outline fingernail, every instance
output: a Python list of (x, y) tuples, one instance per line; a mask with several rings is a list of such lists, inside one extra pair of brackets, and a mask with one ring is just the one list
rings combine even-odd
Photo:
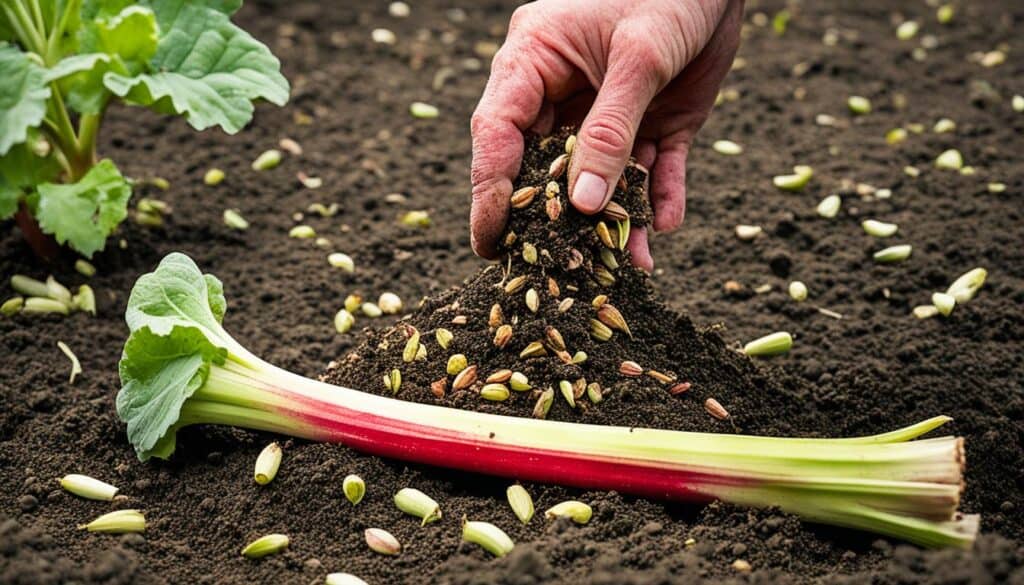
[(571, 196), (573, 204), (581, 211), (588, 213), (594, 213), (600, 210), (604, 204), (608, 185), (604, 179), (593, 173), (584, 171), (579, 176), (576, 182)]

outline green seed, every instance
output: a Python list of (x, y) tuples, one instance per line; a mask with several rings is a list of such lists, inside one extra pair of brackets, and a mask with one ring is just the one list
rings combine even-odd
[(203, 180), (206, 185), (211, 186), (219, 185), (226, 177), (225, 172), (217, 168), (212, 168), (205, 173)]
[(69, 308), (67, 304), (49, 298), (37, 297), (30, 297), (24, 301), (23, 310), (26, 314), (60, 313), (66, 316), (69, 312)]
[(278, 443), (274, 442), (263, 449), (256, 460), (254, 471), (254, 478), (256, 483), (260, 485), (265, 485), (271, 482), (275, 478), (283, 456), (283, 452)]
[(544, 512), (547, 519), (553, 519), (557, 517), (567, 517), (579, 524), (584, 524), (588, 523), (592, 516), (592, 510), (590, 506), (582, 502), (571, 500), (557, 504)]
[(517, 518), (524, 524), (528, 524), (534, 515), (534, 504), (532, 498), (522, 485), (514, 484), (507, 488), (506, 493), (509, 504)]
[(413, 102), (410, 106), (410, 112), (413, 117), (420, 119), (433, 119), (439, 117), (439, 109), (432, 105), (421, 102)]
[(821, 200), (816, 209), (818, 215), (824, 218), (830, 219), (835, 217), (839, 212), (841, 205), (841, 199), (839, 195), (834, 194), (828, 196)]
[(931, 296), (932, 303), (942, 316), (949, 316), (952, 312), (956, 303), (956, 299), (951, 295), (946, 293), (936, 292)]
[(892, 236), (898, 231), (898, 224), (884, 222), (872, 219), (869, 219), (862, 222), (862, 228), (867, 234), (875, 237), (884, 238)]
[(781, 175), (773, 177), (773, 185), (780, 189), (793, 192), (801, 191), (809, 182), (813, 175), (813, 169), (805, 165), (798, 165), (793, 168), (794, 173), (790, 175)]
[(167, 191), (170, 187), (170, 183), (167, 179), (160, 177), (154, 177), (149, 180), (149, 184), (154, 186), (163, 191)]
[(933, 132), (938, 133), (945, 133), (954, 132), (956, 129), (956, 123), (952, 120), (948, 118), (942, 118), (936, 122), (933, 128)]
[(571, 364), (580, 364), (586, 362), (588, 358), (588, 356), (585, 352), (581, 351), (576, 351), (573, 355), (571, 359)]
[(289, 232), (289, 237), (300, 239), (311, 239), (316, 237), (316, 232), (311, 226), (305, 225), (299, 225), (292, 228)]
[(328, 255), (328, 263), (333, 267), (339, 268), (347, 273), (354, 273), (354, 260), (348, 255), (343, 253), (337, 252)]
[(960, 152), (955, 149), (949, 149), (940, 154), (935, 161), (935, 166), (940, 169), (949, 170), (961, 170), (963, 167), (963, 158)]
[(247, 558), (256, 559), (280, 552), (289, 546), (289, 538), (283, 534), (268, 534), (253, 541), (242, 549), (241, 554)]
[(885, 136), (886, 142), (891, 145), (895, 145), (904, 142), (908, 136), (908, 132), (902, 128), (895, 128), (888, 131)]
[(946, 293), (954, 298), (956, 303), (963, 304), (972, 299), (984, 283), (987, 277), (987, 270), (979, 267), (972, 270), (964, 274), (951, 284)]
[[(232, 229), (239, 230), (246, 230), (250, 225), (238, 211), (234, 209), (226, 209), (223, 213), (223, 221), (225, 225)], [(313, 237), (309, 236), (298, 235), (297, 229), (309, 226), (298, 226), (290, 231), (290, 237)]]
[(145, 531), (146, 526), (145, 519), (142, 513), (134, 509), (126, 509), (112, 512), (102, 515), (91, 522), (87, 524), (78, 526), (79, 529), (85, 529), (91, 532), (111, 533), (115, 534), (141, 532)]
[(561, 394), (568, 404), (573, 408), (576, 406), (575, 401), (574, 391), (572, 383), (566, 380), (559, 381), (559, 389)]
[(275, 149), (270, 149), (262, 153), (253, 161), (251, 166), (253, 170), (260, 171), (270, 170), (276, 167), (280, 164), (282, 157), (281, 152)]
[(406, 513), (421, 519), (423, 526), (442, 518), (442, 512), (437, 502), (419, 490), (412, 488), (402, 488), (394, 497), (394, 502), (397, 508)]
[(62, 341), (58, 341), (57, 346), (71, 362), (71, 370), (69, 378), (69, 384), (73, 384), (76, 376), (82, 372), (82, 369), (79, 361), (76, 355), (72, 351), (68, 345)]
[(24, 298), (20, 296), (16, 296), (6, 300), (0, 307), (0, 314), (7, 316), (11, 316), (21, 311), (24, 305)]
[(509, 388), (504, 385), (505, 384), (494, 383), (484, 385), (480, 392), (481, 397), (487, 400), (499, 402), (507, 400), (510, 396)]
[(350, 474), (345, 477), (342, 485), (344, 494), (349, 501), (354, 505), (358, 504), (363, 499), (366, 490), (365, 483), (362, 478), (354, 474)]
[(909, 20), (900, 24), (897, 28), (896, 34), (898, 39), (903, 41), (909, 40), (916, 36), (919, 30), (919, 24), (915, 21)]
[(463, 521), (462, 540), (478, 545), (497, 557), (502, 557), (508, 554), (514, 547), (514, 543), (506, 533), (496, 526), (487, 522), (467, 521), (464, 516)]
[(400, 223), (408, 227), (419, 228), (425, 228), (431, 226), (431, 219), (428, 212), (423, 210), (414, 210), (403, 214), (400, 219)]
[(396, 369), (391, 369), (391, 371), (383, 376), (385, 387), (390, 390), (393, 394), (397, 394), (401, 386), (402, 378), (400, 370)]
[(791, 349), (793, 341), (791, 335), (787, 332), (782, 331), (770, 334), (747, 343), (744, 347), (744, 353), (749, 356), (772, 356), (786, 353)]
[(804, 301), (808, 295), (808, 290), (805, 284), (800, 281), (792, 281), (789, 285), (788, 290), (789, 294), (793, 300), (800, 302)]
[(85, 475), (75, 474), (69, 474), (60, 479), (60, 484), (63, 489), (78, 496), (88, 499), (103, 501), (112, 501), (119, 490), (114, 486), (94, 478)]
[(447, 361), (446, 370), (449, 375), (456, 375), (463, 371), (468, 365), (468, 358), (463, 354), (452, 354)]
[(364, 302), (360, 307), (361, 312), (366, 316), (372, 318), (376, 318), (380, 317), (383, 313), (382, 309), (376, 304), (371, 302)]
[(535, 418), (541, 419), (545, 419), (552, 405), (553, 401), (554, 393), (553, 389), (548, 388), (539, 395), (534, 407), (532, 414)]
[(914, 178), (918, 177), (920, 175), (920, 171), (917, 167), (910, 165), (903, 167), (903, 172), (908, 176)]
[(364, 537), (367, 544), (370, 549), (380, 554), (389, 555), (398, 555), (401, 551), (401, 545), (397, 539), (390, 533), (382, 529), (376, 528), (369, 528), (364, 531)]
[(96, 267), (86, 260), (80, 258), (74, 263), (75, 270), (84, 276), (91, 277), (95, 275), (96, 271)]
[(955, 13), (955, 7), (951, 4), (946, 4), (938, 8), (936, 12), (936, 19), (941, 24), (947, 24), (952, 21)]
[(23, 275), (17, 274), (10, 278), (11, 287), (18, 293), (28, 297), (44, 297), (49, 298), (50, 292), (47, 286), (44, 282)]
[(454, 337), (451, 331), (447, 329), (443, 328), (438, 328), (435, 333), (435, 337), (438, 344), (442, 349), (447, 350)]
[(987, 188), (988, 192), (996, 194), (1002, 193), (1006, 191), (1007, 187), (1005, 183), (999, 182), (992, 182), (987, 184)]
[(52, 299), (59, 301), (67, 305), (71, 303), (72, 297), (70, 290), (51, 276), (50, 275), (47, 279), (45, 284), (48, 292), (47, 296)]
[(513, 373), (508, 381), (511, 390), (518, 391), (520, 392), (530, 390), (531, 388), (528, 378), (522, 372), (513, 372)]
[(89, 313), (96, 316), (96, 304), (94, 290), (88, 285), (82, 284), (79, 288), (78, 293), (72, 297), (72, 307), (80, 311)]
[(403, 309), (403, 304), (399, 296), (391, 292), (384, 292), (378, 297), (377, 305), (384, 314), (397, 314)]
[(344, 308), (350, 312), (354, 314), (358, 310), (360, 310), (363, 300), (362, 296), (357, 294), (348, 294), (343, 303)]
[(712, 148), (721, 155), (734, 156), (742, 154), (743, 150), (743, 147), (736, 143), (728, 140), (718, 140), (713, 143)]
[(538, 260), (538, 253), (536, 248), (534, 245), (524, 241), (522, 252), (522, 256), (525, 261), (530, 264), (536, 264)]
[(614, 255), (612, 251), (607, 248), (601, 248), (599, 251), (600, 258), (603, 264), (610, 270), (616, 270), (619, 268), (619, 264)]
[(893, 263), (905, 260), (911, 255), (912, 249), (912, 245), (898, 245), (889, 247), (874, 253), (873, 257), (876, 262), (883, 263)]
[(603, 401), (603, 392), (599, 383), (593, 382), (588, 384), (586, 390), (588, 398), (593, 404), (597, 404)]
[(414, 361), (420, 348), (420, 334), (418, 331), (414, 330), (413, 334), (408, 339), (403, 350), (403, 362), (410, 363)]
[(872, 109), (871, 101), (866, 98), (861, 96), (850, 96), (847, 101), (848, 108), (854, 115), (864, 115), (870, 113)]
[(368, 583), (360, 578), (349, 573), (338, 572), (334, 573), (331, 573), (326, 576), (325, 585), (368, 585)]

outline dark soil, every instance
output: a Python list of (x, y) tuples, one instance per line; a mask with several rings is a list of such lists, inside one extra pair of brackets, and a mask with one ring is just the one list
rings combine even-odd
[[(417, 3), (409, 20), (390, 19), (383, 2), (372, 10), (316, 3), (248, 4), (239, 18), (280, 56), (295, 88), (288, 108), (260, 107), (254, 124), (238, 137), (193, 133), (183, 122), (118, 108), (103, 131), (103, 148), (130, 176), (168, 178), (169, 192), (143, 185), (138, 194), (167, 200), (174, 208), (161, 229), (126, 223), (108, 250), (95, 258), (98, 315), (0, 319), (0, 583), (311, 583), (342, 569), (376, 582), (513, 583), (568, 582), (621, 583), (718, 582), (968, 583), (1024, 582), (1024, 357), (1024, 267), (1021, 153), (1024, 116), (1010, 110), (1009, 97), (1024, 92), (1024, 64), (1011, 49), (1006, 64), (987, 70), (966, 57), (1016, 39), (1024, 8), (1011, 2), (961, 5), (953, 23), (941, 28), (924, 2), (904, 9), (940, 42), (921, 63), (909, 55), (918, 42), (895, 39), (890, 2), (868, 0), (838, 9), (809, 4), (796, 10), (784, 37), (752, 24), (740, 54), (748, 62), (726, 81), (741, 97), (718, 107), (690, 155), (688, 220), (682, 231), (654, 239), (654, 289), (685, 317), (677, 317), (620, 279), (608, 296), (644, 338), (642, 347), (617, 332), (611, 343), (597, 344), (579, 327), (595, 291), (584, 288), (567, 315), (553, 315), (545, 281), (532, 283), (545, 300), (541, 314), (590, 356), (582, 366), (552, 370), (491, 346), (484, 300), (459, 295), (501, 280), (504, 265), (481, 269), (468, 243), (468, 117), (486, 79), (486, 42), (500, 42), (513, 5), (466, 3), (462, 20), (444, 3)], [(383, 393), (378, 367), (394, 366), (400, 346), (372, 352), (397, 318), (357, 322), (377, 331), (336, 335), (330, 321), (348, 293), (397, 292), (410, 308), (430, 297), (412, 321), (425, 332), (452, 318), (442, 308), (463, 297), (468, 323), (451, 347), (495, 368), (517, 364), (537, 384), (583, 375), (607, 389), (603, 403), (574, 411), (558, 396), (550, 418), (766, 435), (841, 436), (880, 432), (943, 412), (957, 418), (949, 430), (967, 439), (968, 463), (963, 511), (982, 513), (984, 532), (973, 551), (927, 551), (867, 534), (812, 525), (776, 512), (652, 501), (606, 493), (528, 484), (539, 508), (569, 497), (590, 502), (596, 515), (589, 525), (515, 521), (504, 500), (505, 481), (364, 457), (341, 446), (288, 441), (279, 478), (264, 488), (251, 482), (251, 463), (272, 436), (221, 428), (185, 429), (171, 462), (138, 463), (113, 409), (125, 303), (133, 280), (177, 249), (223, 280), (231, 304), (225, 327), (259, 356), (303, 375), (318, 376), (329, 362), (356, 351), (366, 369), (340, 367), (334, 375)], [(984, 290), (946, 319), (916, 320), (909, 310), (978, 264), (991, 272)], [(0, 246), (0, 274), (54, 275), (69, 286), (81, 283), (70, 254), (48, 270), (36, 266), (19, 234), (6, 224)], [(507, 529), (519, 545), (502, 561), (457, 541), (461, 515), (490, 519)], [(915, 253), (906, 263), (879, 267), (869, 255), (881, 246), (858, 227), (867, 216), (894, 221)], [(114, 507), (142, 507), (150, 523), (145, 535), (117, 536), (82, 534), (74, 527)], [(441, 501), (446, 519), (423, 528), (393, 508), (391, 494), (412, 485)], [(92, 474), (120, 486), (125, 497), (109, 504), (81, 500), (60, 491), (55, 479), (72, 472)], [(793, 332), (797, 342), (789, 355), (756, 364), (732, 351), (742, 342), (780, 328)], [(330, 250), (286, 237), (293, 215), (314, 202), (340, 204), (338, 216), (303, 218), (330, 242)], [(625, 357), (692, 382), (691, 392), (673, 398), (651, 378), (626, 381), (614, 371)], [(286, 135), (299, 141), (306, 152), (261, 175), (248, 170), (251, 159)], [(428, 385), (444, 372), (433, 340), (429, 365), (409, 372), (399, 398), (434, 401)], [(526, 393), (500, 404), (449, 390), (441, 403), (528, 416), (534, 405)], [(290, 534), (288, 552), (253, 563), (237, 555), (248, 540), (272, 531)], [(387, 559), (365, 551), (362, 528), (385, 526), (407, 546), (401, 556)], [(769, 180), (795, 164), (811, 164), (817, 175), (801, 195), (775, 191)], [(932, 169), (932, 159), (954, 145), (977, 171), (972, 177)], [(368, 496), (354, 509), (341, 495), (341, 478), (353, 471), (368, 480)], [(815, 216), (814, 205), (832, 191), (844, 194), (843, 212), (832, 222)], [(914, 121), (926, 128), (895, 148), (885, 144), (884, 132)], [(68, 342), (85, 370), (72, 386), (56, 341)], [(346, 276), (323, 260), (329, 250), (345, 251), (356, 259), (356, 274)], [(875, 112), (854, 120), (844, 110), (850, 93), (872, 98)], [(437, 120), (412, 120), (406, 109), (415, 100), (434, 102), (443, 112)], [(411, 209), (429, 209), (432, 227), (403, 228), (395, 218)], [(220, 220), (226, 207), (238, 208), (253, 225), (247, 232), (230, 231)], [(738, 223), (761, 224), (766, 233), (753, 242), (738, 241), (731, 230)], [(718, 156), (709, 145), (724, 137), (747, 148), (741, 157)], [(369, 30), (390, 27), (400, 40), (394, 48), (371, 44)], [(791, 278), (807, 282), (811, 298), (798, 305), (784, 291)], [(701, 407), (713, 395), (733, 413), (729, 421), (714, 420)], [(228, 179), (216, 189), (202, 185), (202, 175), (211, 165), (227, 170)], [(894, 191), (889, 200), (855, 194), (857, 181)], [(298, 170), (325, 178), (321, 190), (305, 190), (293, 177)], [(511, 226), (524, 241), (542, 241), (543, 218), (528, 229)], [(933, 134), (930, 126), (942, 116), (957, 121), (955, 134)], [(782, 3), (748, 2), (748, 23), (759, 10), (772, 15)], [(523, 314), (521, 291), (504, 306), (506, 315)], [(817, 126), (817, 113), (834, 114), (843, 128)], [(836, 47), (820, 42), (829, 26), (841, 31)], [(509, 348), (542, 333), (526, 326)], [(734, 559), (750, 561), (752, 574), (735, 573)], [(989, 193), (987, 182), (1005, 182), (1006, 193)], [(432, 90), (438, 71), (447, 66), (447, 82)], [(810, 65), (802, 78), (789, 73), (801, 61)], [(922, 169), (917, 179), (903, 174), (906, 164)], [(841, 321), (818, 313), (817, 306), (839, 312)], [(312, 125), (296, 124), (297, 113), (313, 116)], [(398, 192), (407, 199), (389, 204), (384, 195)]]

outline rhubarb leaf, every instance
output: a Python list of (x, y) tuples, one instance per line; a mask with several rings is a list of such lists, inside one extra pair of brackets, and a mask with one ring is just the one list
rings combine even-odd
[(101, 53), (89, 53), (64, 58), (46, 72), (45, 81), (48, 82), (59, 80), (72, 75), (92, 70), (99, 62), (109, 62), (110, 58), (108, 55)]
[(227, 12), (238, 7), (236, 2), (190, 2), (183, 0), (151, 0), (145, 4), (153, 9), (160, 33), (157, 51), (149, 63), (149, 72), (133, 75), (111, 72), (104, 75), (104, 84), (109, 90), (129, 103), (148, 107), (159, 112), (184, 115), (197, 131), (218, 125), (229, 134), (238, 133), (251, 119), (254, 111), (253, 100), (263, 99), (282, 106), (288, 99), (289, 88), (287, 80), (280, 74), (280, 63), (267, 47), (231, 22)]
[(0, 111), (0, 156), (4, 155), (15, 145), (25, 141), (29, 129), (40, 125), (46, 115), (46, 103), (52, 93), (45, 83), (46, 70), (32, 59), (29, 54), (21, 52), (16, 46), (0, 42)]
[(11, 148), (8, 153), (0, 157), (0, 179), (5, 180), (10, 187), (22, 189), (32, 188), (41, 183), (55, 180), (59, 175), (62, 168), (53, 153), (49, 144), (39, 131), (35, 129), (29, 129), (26, 141)]
[(156, 334), (148, 326), (132, 332), (125, 346), (119, 365), (119, 372), (122, 386), (117, 396), (116, 405), (119, 416), (127, 425), (128, 438), (135, 448), (139, 458), (144, 461), (153, 456), (166, 459), (174, 449), (176, 428), (183, 404), (206, 382), (212, 363), (223, 364), (228, 350), (214, 346), (200, 329), (193, 327), (174, 327), (168, 334)]
[(12, 216), (17, 211), (19, 200), (21, 196), (21, 190), (7, 182), (1, 175), (0, 177), (0, 220), (6, 219)]
[(159, 335), (169, 335), (177, 328), (193, 328), (202, 331), (211, 342), (217, 342), (226, 347), (230, 339), (220, 325), (226, 310), (226, 303), (221, 282), (213, 275), (203, 275), (192, 259), (182, 253), (171, 253), (162, 260), (155, 271), (140, 277), (130, 295), (126, 312), (126, 320), (132, 332), (147, 328)]
[(96, 164), (78, 183), (68, 184), (46, 183), (39, 185), (36, 192), (28, 200), (43, 231), (53, 235), (60, 244), (66, 243), (86, 257), (91, 257), (97, 251), (103, 249), (107, 238), (127, 215), (127, 204), (131, 194), (131, 187), (108, 158)]

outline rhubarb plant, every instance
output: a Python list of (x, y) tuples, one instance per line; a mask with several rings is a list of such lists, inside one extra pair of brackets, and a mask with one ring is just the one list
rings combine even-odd
[(252, 119), (255, 99), (284, 105), (290, 88), (270, 50), (232, 22), (230, 16), (241, 6), (241, 0), (141, 0), (0, 0), (0, 141), (0, 220), (19, 214), (18, 221), (38, 254), (42, 246), (31, 238), (47, 234), (88, 257), (103, 249), (107, 238), (126, 216), (132, 185), (111, 160), (98, 158), (97, 139), (105, 112), (113, 102), (145, 107), (160, 113), (182, 115), (196, 131), (216, 126), (235, 134)]
[(702, 500), (718, 499), (746, 506), (775, 506), (813, 521), (873, 531), (928, 546), (970, 546), (978, 532), (978, 517), (957, 512), (964, 481), (964, 440), (951, 436), (912, 441), (950, 420), (942, 415), (890, 433), (858, 438), (834, 439), (778, 438), (591, 425), (494, 415), (398, 400), (312, 380), (275, 367), (249, 352), (221, 326), (228, 305), (219, 279), (201, 272), (189, 257), (176, 253), (167, 256), (153, 272), (140, 277), (130, 295), (126, 316), (130, 332), (119, 366), (122, 387), (117, 397), (117, 410), (140, 459), (167, 458), (173, 453), (178, 429), (193, 424), (229, 425), (342, 444), (378, 456), (527, 480), (625, 492), (655, 498)]

